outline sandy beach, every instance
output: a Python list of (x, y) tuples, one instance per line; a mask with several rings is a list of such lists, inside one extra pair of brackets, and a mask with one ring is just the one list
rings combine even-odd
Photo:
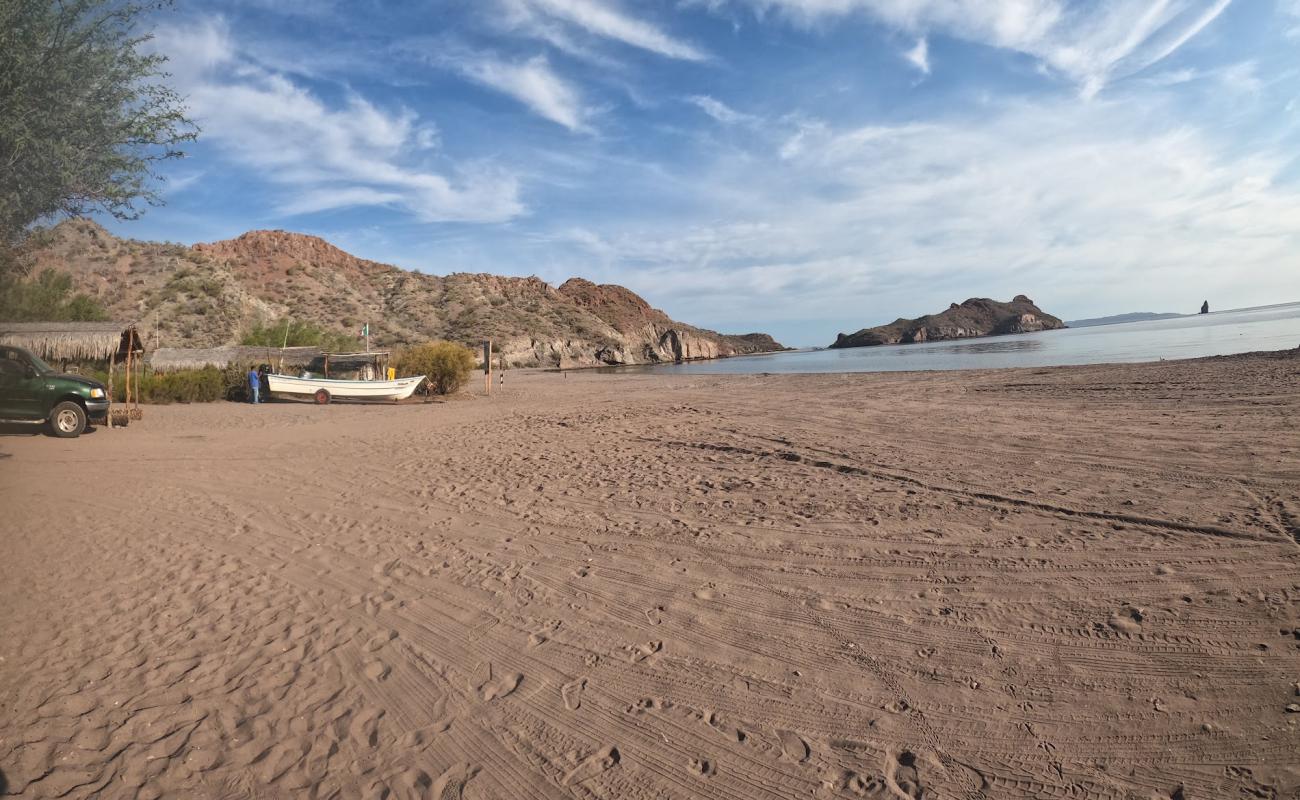
[(25, 797), (348, 798), (524, 799), (563, 798), (1300, 798), (1300, 455), (1300, 351), (1184, 362), (954, 373), (690, 377), (513, 371), (495, 394), (415, 406), (210, 405), (149, 407), (143, 422), (70, 440), (24, 435), (0, 436), (0, 791)]

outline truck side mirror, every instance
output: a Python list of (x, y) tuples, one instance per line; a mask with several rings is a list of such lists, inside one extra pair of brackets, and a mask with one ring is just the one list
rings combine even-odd
[(37, 372), (33, 364), (28, 363), (24, 365), (24, 374), (26, 378), (31, 379), (37, 377)]

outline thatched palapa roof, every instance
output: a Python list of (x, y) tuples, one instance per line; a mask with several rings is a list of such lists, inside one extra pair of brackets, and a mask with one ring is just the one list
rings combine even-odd
[(46, 361), (106, 361), (115, 355), (121, 360), (129, 349), (140, 353), (144, 348), (134, 323), (111, 322), (30, 322), (24, 323), (0, 322), (0, 343), (26, 348)]
[(239, 366), (266, 363), (279, 366), (282, 354), (285, 367), (305, 367), (322, 354), (319, 347), (289, 347), (282, 350), (277, 347), (233, 345), (213, 348), (159, 348), (149, 355), (149, 365), (156, 371), (172, 371), (188, 369), (197, 369), (207, 366), (222, 368), (235, 364)]

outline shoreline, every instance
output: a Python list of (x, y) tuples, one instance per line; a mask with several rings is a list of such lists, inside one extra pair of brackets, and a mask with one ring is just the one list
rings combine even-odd
[[(1192, 362), (1213, 359), (1226, 359), (1256, 357), (1284, 357), (1300, 351), (1300, 344), (1295, 347), (1272, 350), (1260, 350), (1226, 354), (1194, 356), (1183, 358), (1162, 358), (1140, 361), (1103, 361), (1083, 363), (919, 369), (905, 370), (843, 370), (839, 371), (723, 372), (662, 373), (682, 375), (686, 374), (723, 376), (728, 375), (800, 376), (819, 375), (911, 375), (935, 373), (973, 373), (1047, 369), (1134, 366)], [(562, 369), (556, 368), (524, 368), (508, 370), (509, 372), (538, 371), (558, 373), (596, 370), (609, 374), (631, 374), (638, 370), (647, 375), (657, 368), (703, 365), (754, 356), (769, 356), (784, 353), (809, 353), (824, 352), (827, 348), (793, 348), (788, 350), (668, 363), (647, 364), (610, 365)], [(877, 349), (873, 348), (840, 348), (845, 349)], [(900, 347), (906, 345), (889, 345), (886, 347)]]

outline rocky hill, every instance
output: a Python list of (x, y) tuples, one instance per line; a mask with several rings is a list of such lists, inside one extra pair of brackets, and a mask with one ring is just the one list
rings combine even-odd
[(375, 346), (394, 346), (442, 338), (474, 345), (489, 337), (506, 362), (515, 366), (579, 366), (646, 363), (727, 356), (782, 348), (766, 334), (725, 335), (676, 322), (626, 288), (572, 279), (558, 289), (539, 279), (463, 273), (435, 276), (358, 258), (317, 237), (281, 231), (253, 231), (227, 241), (189, 246), (118, 239), (93, 222), (73, 219), (54, 228), (51, 244), (38, 255), (38, 265), (71, 273), (76, 289), (96, 297), (114, 317), (140, 321), (151, 346), (208, 347), (237, 343), (250, 328), (288, 317), (312, 322), (327, 330), (354, 334), (368, 321)]
[(960, 304), (954, 303), (945, 311), (915, 319), (899, 319), (889, 324), (860, 330), (852, 335), (840, 333), (831, 348), (840, 348), (914, 343), (1048, 330), (1067, 327), (1061, 320), (1042, 311), (1025, 295), (1017, 295), (1011, 302), (1005, 303), (985, 298), (971, 298)]

